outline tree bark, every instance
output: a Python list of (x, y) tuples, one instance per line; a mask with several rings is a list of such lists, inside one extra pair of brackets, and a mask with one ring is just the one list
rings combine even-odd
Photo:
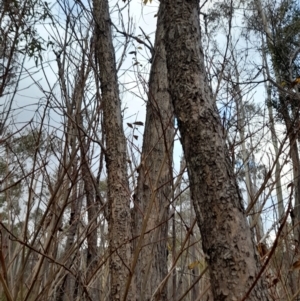
[(108, 225), (110, 257), (110, 295), (108, 299), (112, 301), (117, 300), (122, 300), (130, 270), (130, 264), (131, 250), (129, 241), (130, 235), (130, 194), (126, 167), (126, 141), (123, 129), (121, 113), (121, 107), (118, 88), (116, 67), (114, 49), (112, 41), (112, 36), (108, 2), (107, 0), (93, 0), (93, 12), (95, 24), (95, 56), (100, 72), (99, 76), (101, 86), (103, 109), (103, 117), (104, 129), (106, 140), (106, 149), (105, 158), (107, 173), (108, 195), (108, 214), (109, 216)]
[[(167, 247), (169, 202), (168, 197), (171, 191), (172, 171), (172, 153), (173, 135), (174, 131), (173, 122), (173, 111), (168, 89), (167, 69), (163, 39), (164, 31), (161, 18), (159, 18), (157, 26), (155, 46), (153, 56), (153, 61), (150, 75), (145, 127), (142, 153), (137, 186), (135, 194), (134, 222), (135, 236), (142, 235), (142, 226), (143, 222), (147, 222), (146, 232), (148, 233), (143, 237), (142, 248), (136, 268), (135, 273), (137, 292), (137, 300), (150, 300), (157, 287), (167, 274)], [(162, 301), (167, 299), (167, 288), (165, 285), (163, 290), (157, 293), (156, 298)], [(145, 220), (147, 210), (150, 210), (149, 220)], [(159, 15), (161, 15), (164, 9), (162, 4), (159, 10)]]
[[(196, 213), (197, 221), (202, 236), (203, 250), (206, 255), (211, 277), (211, 281), (214, 300), (241, 300), (249, 293), (249, 289), (255, 280), (259, 270), (259, 259), (256, 253), (252, 236), (244, 211), (242, 200), (222, 132), (222, 125), (207, 81), (202, 47), (200, 38), (199, 9), (198, 1), (176, 0), (178, 1), (165, 0), (166, 8), (164, 16), (166, 51), (169, 76), (169, 90), (172, 98), (181, 136), (181, 140), (186, 160), (193, 202)], [(249, 300), (269, 300), (262, 279), (259, 279), (249, 295)]]

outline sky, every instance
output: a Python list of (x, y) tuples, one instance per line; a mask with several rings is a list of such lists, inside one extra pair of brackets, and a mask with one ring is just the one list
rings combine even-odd
[[(31, 120), (39, 122), (43, 106), (45, 103), (45, 95), (51, 91), (59, 98), (60, 96), (60, 89), (57, 83), (57, 69), (54, 55), (51, 46), (43, 55), (43, 59), (44, 73), (39, 66), (37, 68), (33, 60), (26, 60), (24, 66), (26, 70), (13, 103), (13, 116), (12, 123), (16, 130)], [(124, 113), (124, 127), (126, 135), (131, 139), (133, 130), (126, 125), (135, 121), (144, 121), (145, 117), (145, 105), (148, 76), (150, 69), (150, 65), (148, 62), (148, 53), (143, 45), (134, 41), (126, 51), (125, 60), (119, 72), (119, 78), (122, 106)], [(145, 5), (140, 1), (136, 0), (132, 0), (129, 6), (122, 1), (110, 1), (110, 5), (112, 12), (112, 22), (122, 31), (122, 24), (117, 9), (116, 3), (123, 13), (125, 27), (131, 19), (134, 28), (133, 34), (144, 40), (142, 29), (151, 40), (153, 45), (157, 18), (155, 16), (158, 9), (158, 1), (154, 1)], [(57, 110), (53, 109), (46, 117), (50, 129), (56, 130), (61, 133), (63, 129), (62, 118)], [(52, 27), (47, 23), (38, 27), (38, 33), (46, 40), (51, 39), (51, 35), (53, 34)], [(257, 89), (247, 96), (249, 101), (253, 100), (261, 104), (266, 97), (262, 89)], [(182, 150), (178, 140), (175, 144), (174, 157), (175, 169), (179, 171), (180, 158), (182, 154)], [(264, 155), (269, 151), (271, 144), (266, 141), (264, 148), (255, 156), (264, 163), (269, 164), (268, 157)], [(141, 149), (143, 127), (139, 127), (134, 134), (139, 136), (138, 140), (132, 140)], [(56, 13), (57, 19), (64, 21), (64, 16), (61, 9), (56, 4), (53, 9)], [(224, 33), (217, 37), (222, 52), (226, 50), (226, 44), (221, 42), (224, 37)], [(116, 39), (115, 41), (117, 62), (124, 48), (120, 48)], [(128, 52), (137, 51), (137, 60), (144, 66), (135, 65), (134, 55)], [(61, 28), (55, 33), (57, 38), (63, 38), (63, 29)], [(253, 65), (257, 64), (256, 59), (255, 52), (251, 52), (250, 54)], [(234, 26), (238, 26), (241, 20), (238, 17), (235, 21)], [(0, 98), (0, 106), (6, 99)], [(284, 184), (289, 181), (289, 174)], [(272, 158), (272, 150), (268, 155)], [(244, 44), (239, 44), (241, 50)], [(141, 82), (137, 87), (136, 83), (137, 81)], [(87, 5), (89, 2), (82, 2)], [(58, 29), (60, 24), (56, 24)], [(216, 61), (213, 64), (218, 65)], [(138, 68), (139, 73), (132, 71), (137, 71)]]
[[(149, 56), (149, 51), (142, 45), (133, 40), (126, 51), (125, 59), (119, 71), (119, 84), (120, 96), (124, 113), (124, 127), (125, 133), (140, 149), (142, 145), (142, 138), (143, 126), (136, 128), (134, 132), (127, 124), (137, 121), (143, 121), (144, 123), (147, 95), (146, 95), (148, 76), (150, 71)], [(42, 112), (43, 106), (46, 102), (45, 95), (51, 92), (55, 94), (58, 99), (60, 98), (60, 89), (57, 83), (57, 66), (51, 46), (43, 54), (43, 71), (40, 64), (36, 67), (33, 59), (26, 59), (24, 66), (24, 78), (20, 82), (17, 93), (14, 99), (12, 108), (13, 112), (13, 117), (10, 121), (13, 128), (17, 129), (23, 126), (31, 120), (39, 122)], [(110, 7), (112, 14), (112, 22), (122, 31), (122, 22), (116, 5), (122, 13), (125, 28), (130, 21), (133, 35), (145, 41), (144, 32), (154, 45), (155, 32), (157, 19), (156, 14), (158, 10), (158, 1), (148, 2), (146, 6), (140, 0), (131, 0), (130, 6), (122, 1), (110, 1)], [(64, 30), (56, 23), (57, 33), (49, 21), (44, 24), (37, 26), (38, 33), (45, 40), (52, 40), (54, 36), (58, 40), (64, 38)], [(49, 126), (49, 131), (57, 129), (58, 133), (63, 131), (62, 117), (57, 112), (59, 111), (54, 109), (46, 117)], [(52, 11), (56, 14), (56, 19), (61, 21), (62, 27), (64, 27), (65, 16), (61, 8), (57, 4), (52, 6)], [(174, 150), (175, 166), (179, 170), (180, 159), (182, 151), (179, 141), (176, 141)], [(117, 65), (124, 48), (120, 47), (119, 38), (114, 40), (116, 53)], [(139, 136), (138, 140), (132, 139), (133, 134)], [(136, 51), (137, 55), (130, 54), (131, 51)], [(137, 60), (140, 64), (133, 66)], [(87, 2), (83, 2), (88, 6), (91, 4)], [(2, 97), (0, 102), (4, 101)]]

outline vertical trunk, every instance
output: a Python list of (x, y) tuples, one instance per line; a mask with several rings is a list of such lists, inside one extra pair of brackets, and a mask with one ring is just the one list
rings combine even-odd
[[(278, 140), (275, 129), (275, 125), (273, 113), (272, 103), (271, 88), (270, 84), (265, 83), (265, 88), (267, 95), (266, 103), (267, 103), (269, 119), (269, 125), (271, 133), (271, 137), (273, 146), (274, 147), (275, 157), (278, 157), (279, 150), (278, 145)], [(279, 219), (283, 218), (284, 216), (285, 210), (284, 208), (283, 197), (281, 179), (281, 166), (279, 160), (277, 160), (275, 168), (276, 191), (277, 199), (278, 213)], [(262, 51), (263, 62), (262, 62), (266, 69), (266, 72), (263, 72), (265, 82), (266, 80), (267, 82), (267, 74), (269, 74), (269, 70), (267, 62), (267, 58), (265, 48), (266, 50), (264, 39), (264, 37), (262, 37), (262, 45), (263, 53)]]
[(242, 300), (250, 291), (249, 299), (254, 300), (268, 300), (262, 279), (258, 279), (254, 288), (249, 291), (258, 274), (259, 268), (259, 260), (255, 250), (251, 232), (247, 222), (240, 194), (222, 133), (222, 128), (219, 116), (206, 78), (203, 54), (200, 38), (199, 9), (198, 1), (194, 0), (189, 1), (183, 0), (174, 1), (165, 0), (166, 6), (164, 17), (166, 51), (169, 76), (169, 90), (172, 98), (177, 119), (186, 160), (193, 202), (199, 227), (202, 235), (203, 249), (206, 255), (210, 271), (213, 295), (215, 300)]
[[(156, 39), (151, 72), (150, 75), (148, 99), (143, 146), (137, 186), (135, 194), (134, 227), (136, 232), (135, 235), (142, 235), (141, 239), (143, 238), (142, 248), (135, 272), (137, 292), (137, 300), (149, 300), (161, 281), (167, 276), (167, 244), (169, 196), (171, 191), (172, 171), (173, 116), (173, 112), (171, 102), (168, 91), (168, 83), (166, 62), (164, 45), (163, 40), (164, 30), (160, 18), (157, 25)], [(167, 299), (167, 288), (165, 285), (163, 290), (157, 293), (156, 298), (162, 301)], [(151, 230), (143, 237), (142, 228), (143, 222), (147, 223), (146, 231)], [(163, 12), (163, 6), (159, 10), (159, 16)], [(146, 220), (148, 210), (150, 210), (148, 221)], [(141, 250), (134, 250), (138, 252)]]
[(130, 234), (130, 194), (126, 167), (126, 141), (123, 130), (121, 111), (121, 106), (119, 96), (115, 59), (110, 20), (108, 0), (93, 0), (93, 12), (95, 24), (95, 51), (96, 61), (99, 67), (100, 73), (99, 77), (101, 86), (103, 109), (103, 117), (104, 129), (106, 140), (106, 150), (105, 157), (107, 172), (108, 196), (108, 213), (109, 217), (108, 224), (109, 228), (110, 268), (111, 281), (110, 282), (110, 292), (109, 301), (122, 300), (125, 289), (126, 283), (130, 273), (130, 262), (131, 250), (129, 242)]

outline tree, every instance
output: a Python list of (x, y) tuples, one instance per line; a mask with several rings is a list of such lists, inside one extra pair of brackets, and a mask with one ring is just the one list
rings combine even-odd
[[(41, 53), (44, 48), (44, 41), (39, 35), (36, 29), (36, 24), (40, 23), (50, 16), (48, 4), (46, 1), (24, 0), (9, 1), (3, 0), (0, 5), (0, 32), (1, 36), (0, 41), (0, 97), (6, 96), (7, 98), (2, 109), (0, 124), (0, 133), (3, 133), (5, 125), (11, 112), (12, 104), (19, 83), (24, 70), (24, 62), (26, 57), (34, 58), (36, 66), (41, 59)], [(16, 75), (19, 68), (18, 76)]]
[[(136, 241), (133, 245), (133, 260), (137, 260), (137, 256), (139, 255), (137, 266), (132, 268), (135, 273), (135, 280), (137, 288), (137, 300), (151, 300), (153, 293), (156, 300), (167, 300), (167, 287), (157, 290), (161, 281), (167, 276), (167, 258), (168, 214), (169, 210), (172, 180), (172, 157), (174, 133), (173, 126), (173, 111), (168, 89), (168, 83), (165, 52), (163, 40), (164, 32), (161, 16), (158, 21), (154, 49), (152, 49), (153, 61), (151, 66), (146, 114), (146, 118), (140, 166), (138, 168), (138, 177), (136, 190), (134, 196), (133, 227), (133, 236), (137, 237)], [(158, 14), (162, 14), (164, 9), (163, 3), (160, 7)]]
[[(252, 238), (243, 207), (242, 200), (222, 133), (222, 127), (208, 83), (204, 65), (203, 52), (201, 44), (200, 26), (198, 16), (199, 6), (197, 1), (179, 1), (175, 2), (165, 1), (166, 8), (163, 20), (166, 32), (165, 38), (167, 62), (169, 77), (169, 88), (181, 136), (181, 141), (185, 155), (191, 188), (192, 197), (203, 242), (203, 249), (208, 259), (213, 293), (215, 300), (231, 299), (236, 300), (243, 300), (249, 296), (253, 300), (268, 300), (266, 289), (261, 279), (257, 279), (259, 271), (259, 261)], [(257, 285), (253, 288), (253, 283), (257, 281)]]
[[(260, 21), (260, 29), (262, 29), (264, 39), (266, 46), (263, 52), (263, 60), (265, 65), (267, 65), (267, 54), (270, 56), (271, 63), (275, 79), (269, 89), (268, 94), (271, 95), (272, 87), (278, 94), (273, 98), (269, 97), (269, 105), (273, 105), (285, 125), (289, 140), (289, 145), (293, 171), (293, 183), (294, 205), (291, 211), (291, 217), (293, 221), (293, 229), (294, 237), (295, 253), (298, 253), (300, 238), (300, 201), (299, 146), (299, 130), (297, 125), (299, 121), (299, 95), (296, 87), (296, 94), (293, 90), (297, 84), (295, 80), (298, 76), (299, 70), (299, 34), (298, 30), (299, 26), (299, 6), (293, 1), (283, 1), (280, 3), (273, 4), (272, 13), (265, 13), (270, 10), (270, 6), (264, 9), (260, 0), (254, 1)], [(297, 288), (297, 275), (289, 272), (288, 276), (289, 282), (289, 290), (294, 297), (299, 295)], [(293, 260), (289, 249), (287, 246), (287, 250), (284, 254), (284, 259), (287, 264), (291, 265)], [(268, 72), (267, 77), (271, 79), (270, 68), (267, 66), (266, 69)], [(285, 229), (285, 241), (288, 241), (288, 234)], [(270, 21), (266, 18), (270, 16)]]
[(130, 208), (130, 190), (127, 176), (126, 145), (126, 141), (123, 129), (121, 110), (117, 78), (115, 56), (113, 47), (109, 12), (108, 0), (95, 0), (93, 3), (93, 14), (95, 22), (95, 55), (99, 73), (99, 78), (101, 89), (101, 99), (103, 106), (103, 121), (106, 145), (105, 154), (105, 158), (108, 177), (107, 176), (108, 193), (107, 191), (108, 213), (110, 260), (110, 271), (111, 275), (110, 284), (110, 300), (122, 300), (126, 287), (127, 279), (132, 272), (130, 269), (131, 249), (129, 240), (131, 235), (130, 230), (131, 221)]
[[(149, 27), (140, 28), (142, 35), (137, 35), (131, 17), (133, 2), (115, 2), (96, 0), (92, 2), (59, 0), (51, 8), (50, 24), (39, 20), (48, 36), (49, 48), (43, 47), (32, 56), (32, 66), (14, 70), (16, 76), (10, 81), (19, 100), (7, 114), (12, 130), (0, 136), (1, 149), (7, 148), (7, 157), (11, 158), (10, 168), (1, 163), (1, 177), (8, 180), (0, 188), (1, 196), (25, 200), (25, 206), (12, 216), (18, 231), (8, 227), (6, 221), (0, 221), (2, 238), (11, 243), (9, 253), (0, 244), (1, 288), (0, 294), (9, 300), (54, 300), (58, 301), (93, 300), (191, 300), (209, 298), (213, 292), (214, 300), (245, 300), (292, 299), (297, 283), (290, 270), (297, 270), (297, 259), (285, 258), (286, 249), (295, 252), (288, 216), (292, 196), (285, 175), (289, 173), (288, 132), (278, 135), (280, 113), (275, 116), (273, 129), (269, 130), (265, 115), (256, 112), (265, 107), (263, 102), (251, 104), (245, 99), (259, 100), (251, 90), (263, 84), (260, 76), (265, 70), (266, 80), (273, 82), (266, 67), (257, 74), (257, 65), (250, 71), (252, 62), (250, 56), (248, 23), (233, 26), (233, 21), (246, 6), (245, 2), (222, 1), (216, 4), (218, 11), (200, 9), (197, 1), (161, 1), (157, 17), (154, 47)], [(25, 73), (29, 81), (28, 87), (39, 88), (28, 96), (39, 95), (29, 123), (19, 123), (18, 113), (23, 113), (23, 106), (17, 107), (23, 99), (19, 84)], [(265, 223), (266, 234), (249, 230), (262, 217), (274, 214), (278, 199), (275, 195), (275, 186), (282, 191), (279, 226), (277, 220)], [(126, 104), (128, 96), (145, 101), (146, 121), (132, 117), (133, 105)], [(275, 81), (275, 87), (286, 96), (297, 94), (293, 80), (286, 88)], [(186, 156), (179, 169), (177, 157), (172, 154), (174, 142), (178, 154), (178, 136)], [(31, 55), (15, 47), (13, 53), (21, 62)], [(261, 241), (266, 242), (266, 253), (260, 258), (255, 249)], [(269, 152), (271, 133), (278, 143), (276, 154)], [(287, 111), (291, 117), (297, 116), (296, 102), (288, 104)], [(252, 116), (262, 124), (257, 133), (253, 124)], [(15, 1), (10, 6), (29, 4), (36, 1)], [(266, 66), (272, 56), (263, 47)], [(258, 175), (257, 155), (262, 158), (259, 164), (263, 167)], [(243, 199), (248, 199), (248, 209), (243, 209)], [(268, 297), (264, 281), (268, 280), (268, 292), (273, 297)], [(30, 52), (30, 44), (26, 39), (25, 48)], [(14, 147), (19, 138), (20, 151)], [(23, 135), (23, 125), (30, 135)], [(224, 31), (225, 41), (218, 37)], [(11, 171), (21, 170), (17, 177)], [(185, 175), (185, 160), (189, 178)], [(4, 206), (2, 216), (8, 216)], [(203, 21), (202, 33), (198, 24)], [(31, 152), (21, 151), (23, 146)], [(277, 93), (273, 88), (271, 98)], [(298, 140), (296, 131), (292, 138)], [(201, 234), (195, 227), (197, 221)], [(292, 279), (286, 286), (285, 279)]]

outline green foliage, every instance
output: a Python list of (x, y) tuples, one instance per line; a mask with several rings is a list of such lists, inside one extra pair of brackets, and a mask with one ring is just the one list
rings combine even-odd
[(14, 153), (18, 155), (22, 155), (28, 157), (29, 157), (33, 156), (37, 149), (42, 152), (45, 148), (44, 146), (45, 140), (45, 134), (41, 134), (36, 130), (31, 131), (27, 130), (20, 135), (20, 136), (15, 138), (12, 144), (12, 148)]
[(26, 173), (26, 165), (36, 152), (36, 150), (43, 151), (45, 147), (43, 145), (45, 142), (45, 135), (35, 130), (30, 131), (26, 130), (16, 137), (8, 141), (6, 146), (1, 150), (0, 165), (0, 179), (2, 184), (0, 188), (0, 208), (2, 211), (2, 220), (7, 220), (8, 216), (8, 213), (14, 216), (18, 216), (21, 210), (20, 203), (24, 189), (22, 180), (20, 181), (24, 176), (24, 170)]
[(5, 0), (2, 5), (0, 3), (0, 16), (1, 14), (0, 22), (1, 26), (0, 33), (0, 49), (5, 49), (5, 52), (0, 53), (0, 59), (5, 59), (10, 62), (10, 66), (5, 65), (5, 63), (0, 65), (0, 71), (11, 67), (12, 59), (16, 60), (20, 54), (34, 59), (36, 66), (42, 61), (42, 53), (45, 49), (46, 42), (37, 31), (36, 24), (42, 24), (47, 18), (52, 19), (48, 2), (39, 0), (30, 0), (26, 1), (22, 0), (17, 0), (11, 1)]
[(20, 206), (19, 202), (22, 191), (22, 187), (21, 182), (18, 182), (20, 176), (14, 169), (9, 166), (7, 166), (7, 162), (2, 158), (0, 158), (0, 178), (2, 183), (1, 187), (0, 198), (0, 209), (2, 210), (1, 215), (1, 220), (7, 220), (7, 216), (8, 212), (13, 211), (14, 216), (20, 214)]
[(269, 17), (271, 21), (272, 26), (273, 38), (272, 43), (270, 43), (270, 49), (272, 53), (274, 67), (279, 74), (282, 81), (290, 82), (290, 80), (299, 76), (299, 66), (298, 62), (297, 57), (293, 57), (296, 49), (299, 47), (300, 39), (300, 10), (298, 4), (294, 1), (283, 1), (279, 7), (274, 12), (270, 13)]

